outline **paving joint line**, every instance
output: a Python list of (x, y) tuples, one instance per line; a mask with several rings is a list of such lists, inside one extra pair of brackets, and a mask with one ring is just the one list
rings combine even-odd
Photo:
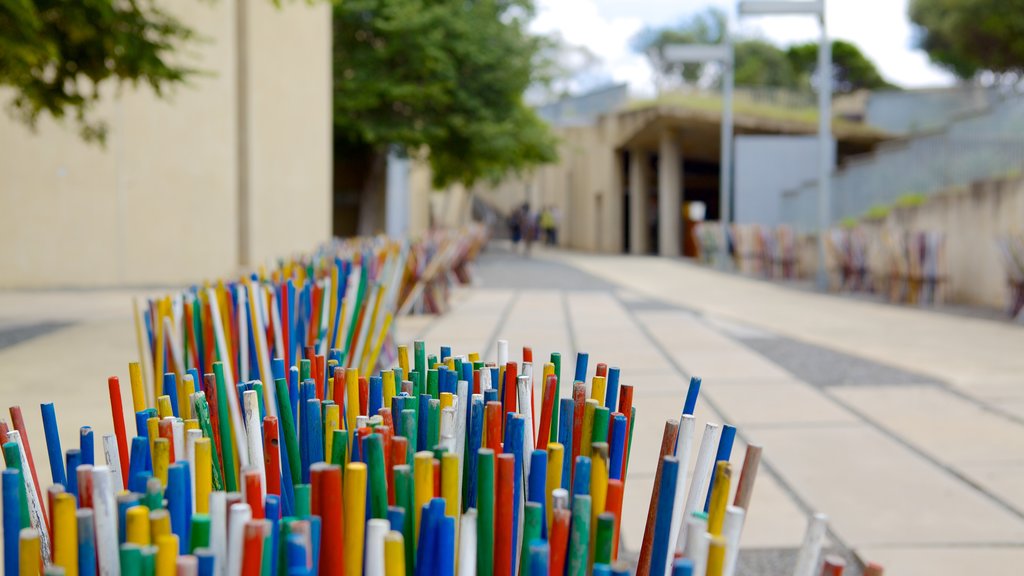
[(514, 306), (518, 301), (523, 290), (516, 289), (499, 316), (494, 329), (488, 338), (486, 347), (480, 353), (482, 356), (488, 354), (492, 347), (495, 347), (497, 342)]

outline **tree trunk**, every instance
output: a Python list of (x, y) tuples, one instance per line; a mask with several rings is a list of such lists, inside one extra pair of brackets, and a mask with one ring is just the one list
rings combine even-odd
[(375, 149), (370, 155), (370, 168), (360, 193), (359, 210), (357, 229), (359, 235), (364, 236), (377, 234), (383, 230), (383, 215), (386, 178), (386, 166), (387, 154), (386, 149)]

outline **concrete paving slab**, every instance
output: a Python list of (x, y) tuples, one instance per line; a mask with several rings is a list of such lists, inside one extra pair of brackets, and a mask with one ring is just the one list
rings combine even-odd
[(717, 385), (712, 379), (704, 385), (702, 393), (707, 394), (737, 426), (745, 427), (759, 427), (763, 426), (803, 428), (809, 425), (848, 425), (860, 422), (855, 416), (823, 395), (814, 387), (798, 381), (770, 383), (766, 384), (759, 382), (744, 384)]
[(870, 426), (862, 425), (801, 430), (759, 428), (748, 431), (751, 438), (770, 448), (769, 457), (788, 483), (817, 509), (826, 512), (841, 538), (854, 546), (889, 545), (893, 546), (956, 543), (1024, 543), (1024, 525), (1018, 517)]
[(910, 548), (869, 547), (856, 550), (861, 557), (882, 564), (886, 573), (898, 576), (980, 575), (1005, 576), (1014, 576), (1021, 573), (1021, 566), (1024, 566), (1024, 547), (1001, 547), (963, 546), (954, 544), (950, 546)]

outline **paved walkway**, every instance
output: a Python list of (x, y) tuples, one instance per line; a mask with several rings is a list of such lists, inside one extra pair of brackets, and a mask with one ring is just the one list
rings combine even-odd
[[(764, 445), (765, 457), (744, 535), (743, 573), (787, 574), (811, 510), (829, 514), (831, 545), (885, 564), (890, 575), (1014, 574), (1024, 556), (1024, 329), (1005, 324), (805, 293), (668, 260), (539, 252), (531, 260), (493, 250), (479, 263), (480, 285), (457, 292), (454, 310), (442, 318), (405, 318), (397, 325), (401, 339), (426, 338), (431, 349), (445, 343), (458, 352), (480, 351), (493, 360), (497, 338), (509, 339), (515, 360), (522, 345), (531, 345), (538, 359), (560, 350), (570, 371), (576, 350), (590, 352), (592, 365), (602, 361), (623, 368), (623, 381), (636, 385), (636, 407), (649, 426), (637, 428), (624, 510), (624, 545), (635, 549), (642, 535), (663, 420), (678, 417), (690, 374), (704, 377), (697, 429), (707, 420), (737, 424), (742, 442), (734, 449), (734, 464), (740, 466), (746, 440)], [(31, 438), (42, 439), (36, 404), (58, 398), (64, 439), (76, 437), (79, 425), (91, 424), (99, 435), (109, 431), (109, 411), (103, 385), (108, 374), (127, 378), (126, 363), (136, 355), (127, 292), (46, 292), (37, 294), (0, 293), (0, 405), (22, 402)], [(48, 483), (48, 471), (42, 466), (39, 481)], [(38, 439), (37, 460), (46, 451)]]

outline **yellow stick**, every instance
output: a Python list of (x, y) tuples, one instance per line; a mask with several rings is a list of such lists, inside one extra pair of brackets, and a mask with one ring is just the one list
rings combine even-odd
[(706, 576), (722, 576), (725, 558), (726, 543), (724, 539), (721, 535), (716, 535), (712, 537), (708, 553), (708, 560)]
[(192, 418), (184, 420), (184, 429), (186, 433), (190, 430), (199, 430), (200, 428), (198, 419)]
[(409, 363), (408, 346), (404, 345), (400, 345), (398, 348), (398, 358), (399, 366), (402, 370), (403, 378), (409, 380)]
[(78, 576), (78, 550), (76, 508), (76, 501), (74, 496), (68, 493), (60, 493), (55, 496), (52, 512), (53, 524), (53, 563), (63, 568), (65, 576)]
[(173, 534), (159, 536), (156, 541), (157, 547), (155, 576), (174, 576), (176, 572), (176, 564), (179, 546), (177, 536)]
[(136, 506), (128, 509), (126, 516), (126, 542), (143, 546), (149, 546), (151, 543), (150, 510), (145, 506)]
[(417, 541), (419, 541), (422, 508), (432, 498), (434, 493), (433, 480), (433, 454), (428, 451), (421, 451), (414, 454), (414, 480), (415, 536)]
[(442, 456), (441, 463), (441, 494), (445, 501), (445, 514), (457, 520), (459, 518), (458, 501), (459, 491), (461, 488), (458, 481), (458, 471), (459, 459), (457, 454), (448, 452)]
[(548, 460), (547, 467), (546, 494), (546, 506), (549, 535), (553, 519), (553, 512), (552, 491), (557, 488), (561, 487), (564, 448), (560, 443), (552, 442), (547, 445)]
[(728, 461), (720, 461), (716, 465), (715, 479), (708, 511), (708, 532), (714, 536), (721, 536), (730, 489), (732, 468)]
[(596, 400), (599, 405), (603, 405), (605, 400), (606, 390), (606, 377), (595, 376), (592, 381), (591, 399)]
[[(356, 420), (359, 414), (359, 409), (358, 370), (354, 368), (350, 368), (345, 371), (346, 379), (347, 406), (346, 423), (349, 436), (349, 446), (352, 447), (353, 436), (356, 430)], [(351, 454), (352, 450), (350, 449), (347, 454)], [(335, 402), (339, 402), (336, 398)]]
[(150, 455), (154, 454), (155, 440), (159, 437), (158, 428), (159, 418), (155, 417), (149, 417), (146, 421), (150, 451)]
[[(389, 408), (392, 406), (392, 399), (396, 394), (396, 387), (395, 374), (393, 370), (386, 370), (382, 372), (383, 382), (383, 389), (384, 407)], [(396, 415), (392, 415), (394, 419)]]
[(173, 408), (171, 402), (170, 395), (162, 395), (157, 398), (157, 410), (159, 418), (162, 419), (174, 416)]
[(378, 289), (371, 315), (369, 327), (362, 336), (364, 342), (363, 355), (360, 365), (362, 368), (363, 373), (370, 373), (373, 367), (367, 367), (371, 353), (371, 348), (374, 344), (372, 338), (378, 323), (378, 312), (385, 288), (382, 284)]
[[(143, 335), (141, 315), (138, 304), (138, 299), (133, 297), (133, 319), (136, 335), (137, 349), (139, 356), (139, 362), (129, 363), (129, 368), (132, 385), (133, 397), (136, 412), (143, 410), (150, 405), (146, 397), (145, 392), (145, 374), (142, 368), (145, 365), (147, 356), (146, 351), (146, 345)], [(133, 371), (133, 364), (135, 364), (134, 370), (138, 370), (137, 380), (136, 375)], [(140, 400), (143, 405), (139, 408)], [(135, 388), (138, 381), (139, 388)], [(141, 395), (136, 393), (141, 391)]]
[(131, 362), (129, 365), (129, 373), (134, 412), (138, 412), (144, 410), (148, 407), (144, 386), (143, 373), (139, 362)]
[(333, 448), (333, 442), (334, 438), (333, 431), (340, 429), (340, 406), (337, 404), (328, 404), (325, 408), (325, 416), (323, 424), (324, 428), (325, 448), (325, 460), (330, 461)]
[(596, 546), (597, 518), (606, 508), (607, 487), (609, 478), (608, 459), (608, 447), (607, 443), (600, 442), (593, 445), (591, 456), (592, 463), (591, 468), (591, 495), (592, 501), (590, 535), (590, 567), (592, 567)]
[(156, 316), (153, 327), (156, 331), (156, 346), (154, 352), (154, 372), (153, 381), (154, 399), (160, 395), (160, 384), (163, 378), (164, 370), (165, 337), (164, 333), (163, 316), (164, 303), (161, 299), (155, 307)]
[(385, 576), (406, 576), (405, 565), (405, 557), (404, 540), (401, 532), (391, 530), (385, 537)]
[(151, 511), (149, 515), (150, 523), (150, 534), (151, 542), (158, 545), (159, 537), (171, 534), (170, 517), (167, 509), (157, 509)]
[(452, 407), (454, 402), (454, 395), (448, 392), (443, 392), (439, 394), (440, 400), (440, 410), (444, 411), (443, 410), (448, 407)]
[(468, 355), (468, 360), (472, 363), (474, 363), (480, 361), (480, 357), (479, 353), (475, 352), (473, 352)]
[(212, 448), (210, 438), (204, 438), (195, 439), (195, 499), (196, 513), (203, 514), (209, 514), (209, 500), (212, 484)]
[(153, 452), (152, 456), (153, 472), (153, 476), (160, 480), (162, 486), (166, 488), (168, 479), (169, 457), (170, 444), (166, 438), (157, 438), (153, 440)]
[(39, 532), (35, 529), (31, 528), (23, 528), (19, 534), (19, 576), (40, 576), (41, 557)]
[(365, 511), (366, 497), (367, 468), (365, 464), (358, 462), (352, 462), (347, 465), (347, 470), (344, 484), (345, 514), (344, 544), (346, 552), (345, 557), (345, 576), (362, 576), (363, 556), (361, 552), (364, 546), (365, 516), (361, 511)]
[(388, 333), (393, 320), (392, 313), (387, 312), (382, 327), (370, 358), (369, 366), (367, 371), (372, 371), (376, 366), (377, 361), (384, 342)]

